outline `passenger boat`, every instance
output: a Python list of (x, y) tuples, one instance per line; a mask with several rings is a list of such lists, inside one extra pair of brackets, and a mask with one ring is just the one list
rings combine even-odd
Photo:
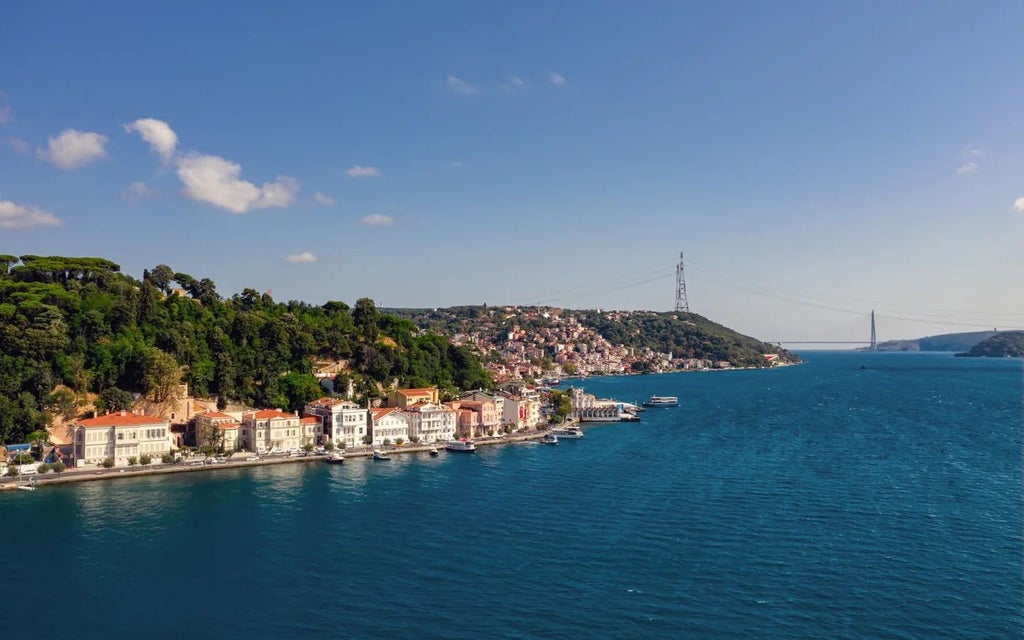
[(560, 439), (580, 439), (584, 437), (584, 434), (581, 428), (576, 426), (567, 426), (558, 428), (551, 431), (551, 434)]
[(372, 460), (391, 460), (390, 456), (387, 452), (380, 450), (374, 449), (372, 455)]
[(436, 447), (432, 447), (429, 451), (429, 455), (433, 457), (435, 457), (439, 455), (439, 451)]
[(338, 451), (331, 451), (324, 460), (328, 463), (335, 464), (340, 464), (344, 463), (345, 459), (344, 454)]
[(546, 434), (540, 441), (541, 444), (548, 445), (558, 445), (558, 437), (553, 434)]
[(652, 396), (647, 400), (642, 403), (644, 407), (678, 407), (678, 397), (672, 396)]
[(447, 442), (445, 446), (446, 450), (460, 452), (473, 452), (476, 448), (474, 442), (468, 439), (464, 439), (460, 440), (455, 440)]

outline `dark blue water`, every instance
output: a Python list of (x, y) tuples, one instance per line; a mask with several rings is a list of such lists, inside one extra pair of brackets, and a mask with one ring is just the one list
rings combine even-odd
[(476, 455), (398, 456), (390, 462), (350, 460), (344, 466), (292, 465), (85, 484), (0, 495), (0, 532), (5, 568), (0, 594), (7, 620), (37, 621), (22, 629), (54, 629), (65, 637), (232, 638), (272, 637), (617, 638), (1016, 638), (1022, 630), (1022, 385), (1020, 361), (957, 359), (944, 355), (808, 353), (806, 365), (773, 371), (678, 374), (587, 380), (588, 391), (637, 402), (652, 394), (681, 396), (682, 407), (647, 411), (642, 423), (590, 427), (584, 440), (551, 447), (529, 444), (482, 448)]

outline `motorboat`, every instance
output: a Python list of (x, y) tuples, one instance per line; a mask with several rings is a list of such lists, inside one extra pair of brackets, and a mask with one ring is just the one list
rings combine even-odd
[(327, 463), (336, 464), (340, 464), (344, 463), (345, 459), (343, 452), (337, 451), (332, 451), (326, 456), (325, 460)]
[(540, 444), (549, 445), (559, 445), (558, 437), (556, 435), (549, 433), (540, 440)]
[(382, 450), (378, 450), (374, 449), (372, 455), (372, 460), (389, 460), (391, 459), (390, 455), (386, 452)]
[(439, 456), (439, 451), (436, 447), (432, 447), (429, 451), (429, 455), (433, 457), (435, 457)]
[(577, 426), (566, 426), (558, 428), (552, 430), (550, 433), (560, 439), (580, 439), (584, 437), (584, 434), (581, 428)]

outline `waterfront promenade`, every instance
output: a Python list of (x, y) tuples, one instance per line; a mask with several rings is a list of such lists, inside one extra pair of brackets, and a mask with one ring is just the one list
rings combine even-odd
[[(0, 478), (0, 490), (15, 490), (18, 486), (30, 483), (37, 487), (80, 482), (121, 479), (166, 474), (203, 472), (259, 466), (283, 464), (324, 462), (327, 455), (310, 453), (306, 455), (295, 456), (281, 455), (261, 455), (258, 460), (246, 460), (242, 455), (222, 463), (209, 463), (192, 466), (192, 462), (203, 461), (203, 456), (191, 456), (170, 464), (157, 463), (145, 466), (123, 467), (108, 469), (91, 467), (83, 468), (70, 468), (58, 475), (53, 472)], [(499, 445), (541, 439), (549, 430), (532, 430), (528, 432), (473, 439), (477, 446)], [(393, 445), (383, 448), (390, 454), (426, 453), (433, 448), (444, 449), (444, 443), (416, 444)], [(344, 450), (345, 458), (371, 457), (374, 448), (369, 445)]]

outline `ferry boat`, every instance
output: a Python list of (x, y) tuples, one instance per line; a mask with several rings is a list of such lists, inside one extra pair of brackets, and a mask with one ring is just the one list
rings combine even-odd
[(391, 460), (390, 455), (384, 451), (380, 450), (373, 450), (372, 456), (373, 460)]
[(557, 428), (552, 430), (550, 433), (560, 439), (580, 439), (584, 437), (582, 429), (576, 426), (564, 426), (566, 427)]
[(447, 442), (445, 446), (446, 450), (460, 452), (473, 452), (476, 448), (474, 442), (468, 439), (461, 440), (455, 440)]
[(328, 463), (335, 464), (340, 464), (344, 463), (345, 459), (344, 454), (338, 451), (331, 451), (324, 460)]
[(644, 407), (678, 407), (678, 397), (672, 396), (652, 396), (647, 400), (642, 403)]
[(557, 435), (551, 434), (547, 434), (540, 440), (540, 444), (549, 445), (557, 445), (559, 444)]

